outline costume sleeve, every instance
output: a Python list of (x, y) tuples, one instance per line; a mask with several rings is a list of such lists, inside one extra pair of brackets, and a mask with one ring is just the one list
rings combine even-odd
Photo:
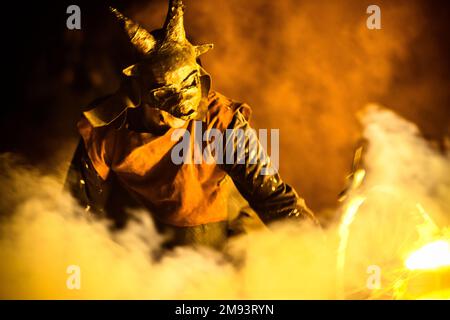
[(86, 211), (95, 213), (96, 215), (103, 214), (108, 197), (111, 183), (109, 177), (113, 142), (113, 138), (107, 127), (101, 128), (93, 128), (84, 117), (78, 123), (78, 127), (81, 137), (70, 165), (66, 179), (65, 188), (68, 191), (76, 198), (80, 205), (84, 207)]
[(89, 214), (101, 215), (105, 212), (105, 207), (110, 188), (110, 184), (108, 180), (103, 180), (95, 170), (85, 148), (84, 142), (81, 140), (78, 145), (68, 170), (65, 183), (65, 188)]
[(114, 133), (114, 129), (108, 126), (94, 128), (84, 116), (77, 124), (78, 130), (85, 148), (85, 151), (92, 164), (93, 168), (102, 179), (106, 180), (110, 171), (110, 167), (111, 166), (115, 140)]
[[(265, 223), (269, 223), (273, 221), (285, 218), (302, 219), (309, 219), (318, 224), (312, 212), (306, 205), (304, 200), (300, 198), (294, 189), (282, 180), (278, 172), (274, 169), (269, 157), (266, 152), (262, 147), (256, 135), (249, 132), (254, 132), (248, 123), (248, 117), (244, 114), (249, 114), (248, 105), (241, 105), (235, 112), (224, 138), (224, 150), (225, 158), (221, 166), (224, 170), (232, 179), (238, 190)], [(240, 131), (248, 134), (235, 134)], [(233, 159), (233, 161), (227, 161), (227, 159)]]

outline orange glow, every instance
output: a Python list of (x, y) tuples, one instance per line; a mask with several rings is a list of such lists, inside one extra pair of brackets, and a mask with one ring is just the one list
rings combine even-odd
[(445, 267), (450, 267), (450, 240), (446, 239), (447, 240), (437, 240), (433, 242), (427, 244), (423, 246), (409, 255), (405, 262), (405, 266), (410, 270), (433, 270)]

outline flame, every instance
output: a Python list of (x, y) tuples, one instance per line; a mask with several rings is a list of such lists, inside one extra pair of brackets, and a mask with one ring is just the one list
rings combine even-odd
[(349, 227), (353, 221), (357, 213), (359, 208), (365, 201), (365, 197), (361, 196), (356, 196), (349, 201), (343, 214), (341, 220), (339, 227), (339, 236), (340, 240), (337, 253), (337, 270), (339, 278), (338, 287), (340, 297), (343, 295), (343, 274), (345, 265), (346, 251), (348, 242), (349, 232)]
[(349, 234), (349, 227), (353, 221), (360, 207), (365, 201), (365, 197), (361, 196), (357, 196), (349, 200), (349, 201), (341, 218), (341, 222), (338, 229), (339, 235), (340, 240), (337, 252), (337, 260), (336, 264), (338, 277), (337, 282), (338, 297), (342, 299), (345, 296), (344, 291), (344, 273), (346, 254), (347, 247)]
[(410, 270), (434, 270), (445, 267), (450, 267), (450, 238), (445, 240), (437, 240), (430, 243), (426, 244), (410, 254), (406, 260), (405, 263), (406, 268)]
[(408, 272), (405, 278), (398, 281), (398, 288), (396, 298), (405, 299), (443, 299), (447, 300), (450, 299), (450, 237), (447, 236), (444, 228), (444, 237), (438, 238), (423, 245), (408, 255), (404, 262), (404, 267)]

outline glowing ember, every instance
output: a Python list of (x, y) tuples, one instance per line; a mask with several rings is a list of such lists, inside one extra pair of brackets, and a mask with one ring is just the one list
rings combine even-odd
[(405, 262), (406, 267), (410, 270), (424, 270), (437, 269), (442, 267), (446, 267), (450, 266), (450, 240), (438, 240), (431, 243), (425, 245), (409, 255)]

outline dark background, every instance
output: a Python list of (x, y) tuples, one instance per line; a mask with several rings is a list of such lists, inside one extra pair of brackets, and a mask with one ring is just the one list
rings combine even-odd
[[(361, 137), (361, 128), (355, 115), (367, 103), (378, 102), (417, 124), (425, 136), (442, 150), (446, 148), (445, 136), (449, 137), (450, 109), (450, 38), (450, 4), (445, 1), (301, 1), (224, 1), (200, 1), (186, 0), (186, 31), (195, 44), (213, 42), (216, 48), (204, 57), (203, 64), (212, 75), (215, 89), (232, 98), (249, 103), (253, 108), (253, 122), (256, 128), (281, 128), (281, 172), (284, 178), (295, 186), (315, 210), (334, 206), (339, 192), (344, 187), (346, 175), (350, 169), (353, 152)], [(9, 2), (2, 14), (3, 87), (0, 130), (0, 152), (12, 152), (22, 155), (26, 161), (47, 173), (55, 173), (62, 178), (78, 138), (75, 125), (82, 107), (95, 98), (111, 92), (117, 88), (121, 69), (137, 61), (125, 36), (107, 10), (108, 5), (112, 5), (151, 29), (162, 26), (167, 8), (165, 1), (134, 0), (130, 1), (70, 1)], [(365, 28), (366, 9), (369, 4), (378, 4), (382, 9), (382, 30), (370, 31)], [(71, 3), (81, 6), (82, 31), (71, 31), (66, 28), (66, 9)]]

